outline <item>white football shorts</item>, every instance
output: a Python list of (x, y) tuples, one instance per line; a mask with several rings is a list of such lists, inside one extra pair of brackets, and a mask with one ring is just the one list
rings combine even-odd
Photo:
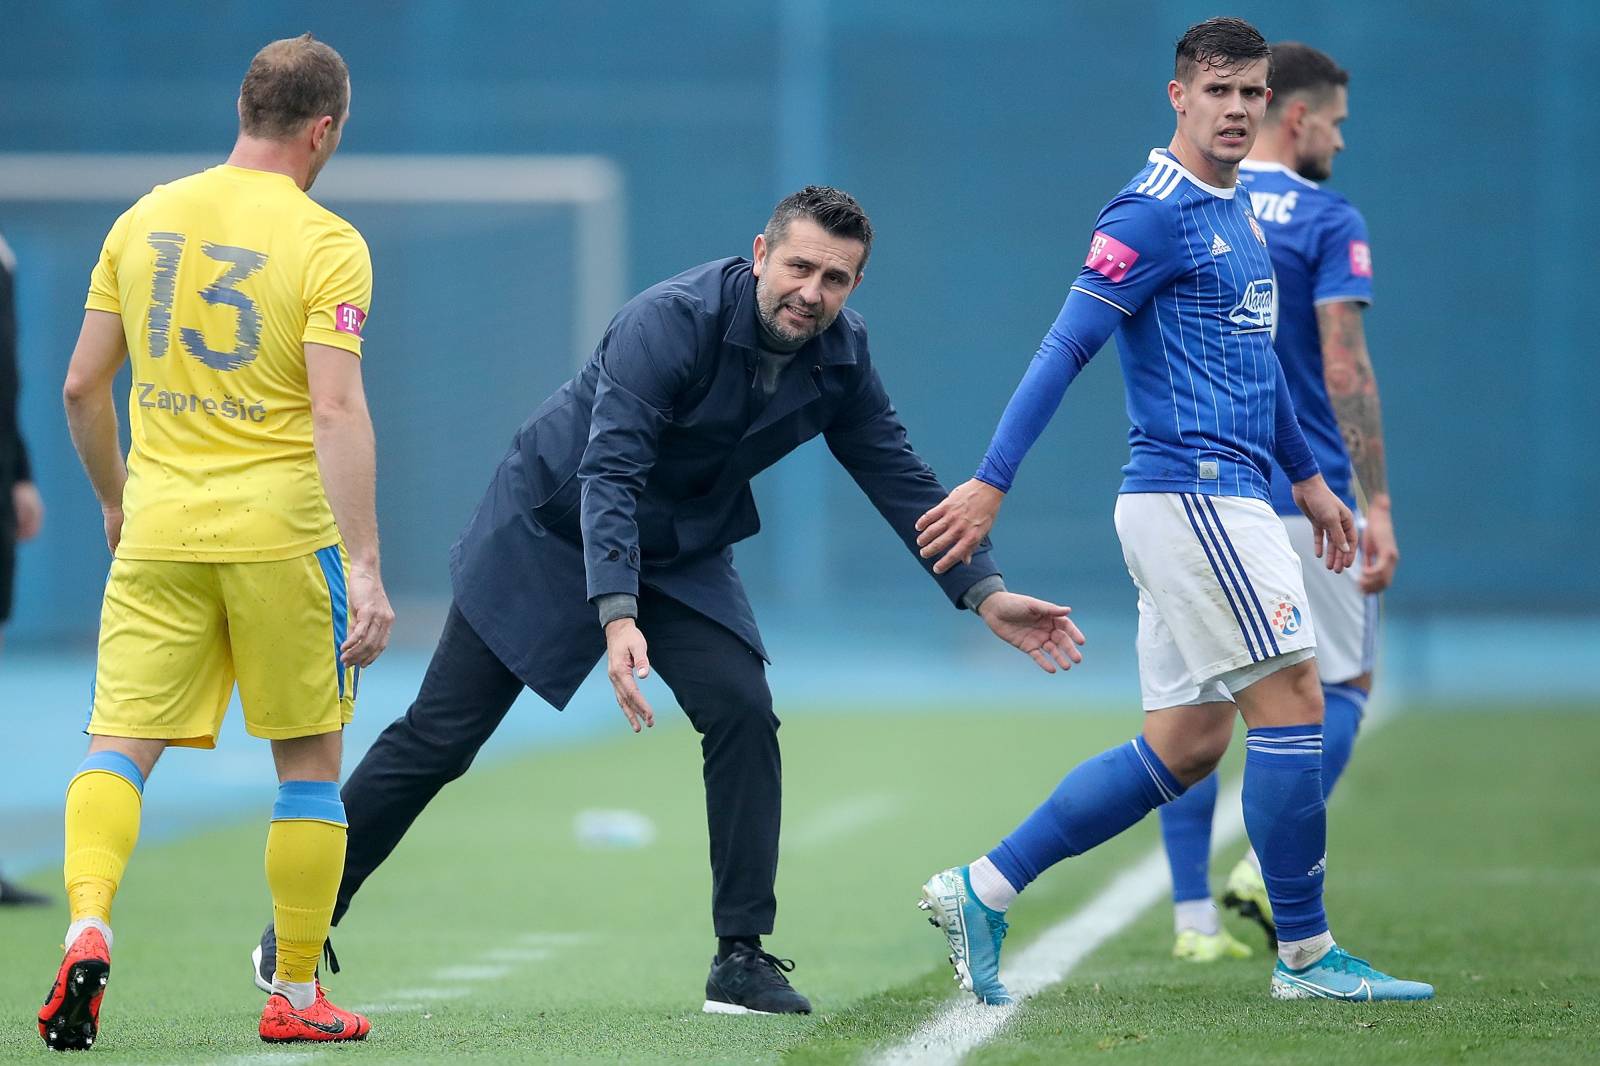
[(1232, 694), (1279, 670), (1312, 657), (1317, 644), (1300, 564), (1280, 518), (1266, 502), (1253, 498), (1177, 493), (1131, 493), (1119, 495), (1115, 510), (1115, 523), (1129, 571), (1139, 592), (1138, 657), (1143, 705), (1146, 710), (1232, 700)]
[[(1314, 553), (1314, 532), (1310, 521), (1301, 514), (1281, 516), (1292, 546), (1302, 563), (1305, 589), (1316, 625), (1318, 670), (1321, 681), (1327, 684), (1342, 684), (1373, 670), (1376, 657), (1380, 596), (1361, 593), (1359, 585), (1360, 566), (1353, 566), (1338, 574), (1331, 573)], [(1358, 516), (1358, 528), (1366, 525)]]

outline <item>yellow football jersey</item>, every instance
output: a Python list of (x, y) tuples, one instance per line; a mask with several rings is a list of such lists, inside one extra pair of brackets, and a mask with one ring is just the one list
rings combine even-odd
[(132, 384), (128, 407), (131, 437), (119, 558), (227, 562), (280, 560), (314, 552), (340, 540), (316, 464), (304, 342), (316, 342), (361, 354), (361, 336), (371, 297), (371, 265), (366, 243), (351, 225), (313, 201), (286, 175), (222, 165), (154, 189), (120, 217), (111, 229), (91, 278), (86, 308), (120, 314), (130, 355)]

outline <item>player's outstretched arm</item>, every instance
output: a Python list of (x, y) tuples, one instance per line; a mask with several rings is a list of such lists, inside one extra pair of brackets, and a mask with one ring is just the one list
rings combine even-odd
[(1361, 588), (1366, 593), (1381, 592), (1391, 585), (1400, 557), (1393, 527), (1378, 388), (1364, 334), (1362, 302), (1340, 300), (1317, 305), (1316, 311), (1323, 356), (1325, 386), (1352, 464), (1366, 501), (1367, 528), (1363, 534)]
[(381, 578), (375, 503), (375, 440), (362, 382), (360, 358), (349, 350), (307, 342), (305, 352), (312, 411), (315, 452), (325, 492), (350, 560), (349, 603), (351, 618), (350, 631), (341, 649), (341, 662), (349, 666), (368, 667), (386, 648), (394, 618)]
[(1003, 590), (987, 596), (979, 606), (978, 613), (998, 637), (1030, 656), (1041, 669), (1049, 673), (1070, 669), (1072, 665), (1083, 660), (1078, 648), (1085, 643), (1085, 636), (1069, 617), (1072, 608)]
[(114, 555), (120, 539), (123, 518), (122, 497), (127, 474), (118, 434), (118, 424), (113, 386), (114, 378), (126, 358), (126, 345), (121, 316), (106, 311), (87, 310), (70, 363), (62, 393), (71, 437), (101, 507), (108, 546)]

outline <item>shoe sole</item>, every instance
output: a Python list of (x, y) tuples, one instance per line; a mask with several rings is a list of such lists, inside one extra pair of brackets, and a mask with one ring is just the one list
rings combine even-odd
[(967, 935), (963, 918), (958, 909), (952, 914), (944, 905), (932, 888), (931, 881), (922, 887), (917, 907), (926, 913), (929, 924), (940, 930), (951, 950), (948, 960), (954, 969), (956, 982), (967, 992), (973, 992), (973, 984), (969, 967), (954, 939), (946, 923), (954, 921), (960, 929), (961, 940), (965, 943)]
[(91, 1007), (95, 998), (103, 993), (109, 979), (109, 961), (89, 959), (72, 964), (66, 979), (66, 988), (60, 1008), (47, 1020), (41, 1019), (43, 1037), (48, 1047), (55, 1051), (87, 1050), (93, 1047), (98, 1031), (98, 1022)]
[(1255, 901), (1240, 896), (1228, 890), (1221, 899), (1223, 906), (1245, 919), (1255, 923), (1262, 929), (1266, 937), (1269, 950), (1275, 951), (1278, 945), (1275, 924)]
[(1346, 996), (1328, 992), (1319, 992), (1309, 988), (1284, 981), (1274, 975), (1270, 987), (1270, 995), (1272, 999), (1281, 1001), (1302, 1000), (1323, 1000), (1346, 1003), (1399, 1002), (1421, 1002), (1433, 999), (1433, 994), (1413, 996), (1386, 996), (1376, 994), (1369, 989), (1369, 993), (1366, 997)]
[(769, 1012), (761, 1011), (727, 1002), (708, 999), (703, 1002), (702, 1012), (707, 1014), (724, 1015), (743, 1015), (776, 1016), (777, 1012)]
[(270, 995), (274, 991), (270, 980), (264, 980), (261, 975), (261, 965), (264, 952), (259, 943), (251, 952), (252, 972), (252, 979), (255, 986), (264, 993)]

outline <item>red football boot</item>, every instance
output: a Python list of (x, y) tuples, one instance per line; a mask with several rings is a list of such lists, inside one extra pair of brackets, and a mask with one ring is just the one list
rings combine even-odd
[(92, 927), (83, 931), (67, 949), (54, 983), (38, 1016), (39, 1031), (47, 1046), (57, 1051), (86, 1050), (93, 1046), (98, 1032), (98, 1016), (110, 970), (109, 950), (101, 931)]
[(329, 1002), (319, 982), (316, 986), (316, 998), (311, 1007), (297, 1011), (283, 994), (277, 992), (269, 996), (261, 1016), (259, 1031), (261, 1040), (269, 1042), (320, 1041), (348, 1041), (365, 1039), (371, 1029), (367, 1017), (337, 1007)]

